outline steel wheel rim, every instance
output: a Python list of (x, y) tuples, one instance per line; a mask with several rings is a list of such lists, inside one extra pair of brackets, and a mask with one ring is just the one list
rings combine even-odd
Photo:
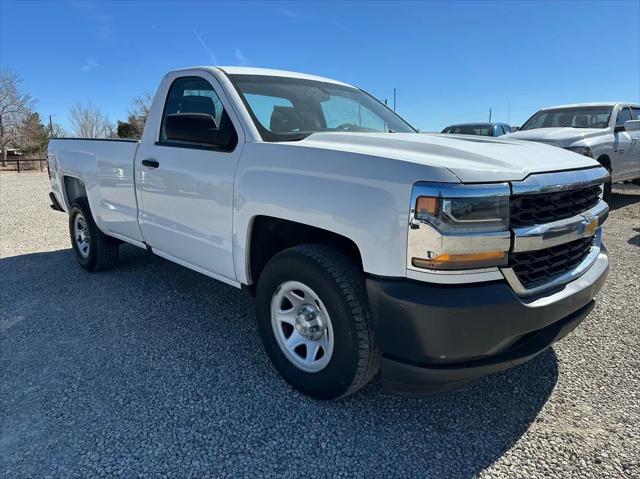
[(79, 253), (83, 258), (87, 258), (89, 256), (90, 248), (90, 235), (87, 223), (85, 219), (82, 214), (78, 213), (74, 219), (74, 239), (77, 249)]
[(296, 281), (287, 281), (278, 287), (272, 298), (271, 305), (271, 321), (273, 332), (279, 347), (283, 353), (294, 366), (303, 371), (311, 373), (316, 373), (326, 368), (332, 357), (334, 346), (334, 337), (332, 325), (328, 311), (316, 293), (309, 287), (303, 283)]

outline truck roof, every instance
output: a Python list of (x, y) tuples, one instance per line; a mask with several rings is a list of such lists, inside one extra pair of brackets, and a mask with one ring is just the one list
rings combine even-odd
[(614, 101), (612, 102), (600, 102), (580, 103), (561, 105), (541, 108), (541, 110), (547, 110), (564, 108), (587, 107), (610, 106), (612, 107), (616, 105), (635, 106), (639, 105), (631, 102)]
[(262, 68), (252, 67), (228, 66), (209, 67), (211, 68), (216, 68), (230, 75), (255, 75), (274, 76), (305, 79), (337, 84), (350, 87), (354, 86), (336, 80), (324, 77), (302, 73), (282, 70)]

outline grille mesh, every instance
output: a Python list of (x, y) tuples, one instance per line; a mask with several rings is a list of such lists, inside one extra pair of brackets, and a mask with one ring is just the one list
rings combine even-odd
[(598, 203), (601, 192), (600, 184), (594, 186), (572, 190), (532, 195), (513, 196), (510, 201), (510, 225), (515, 228), (547, 223), (572, 217), (590, 209)]
[(575, 268), (588, 254), (595, 238), (591, 237), (581, 239), (560, 245), (536, 251), (513, 253), (509, 254), (509, 264), (524, 287), (528, 289), (547, 283), (562, 274)]

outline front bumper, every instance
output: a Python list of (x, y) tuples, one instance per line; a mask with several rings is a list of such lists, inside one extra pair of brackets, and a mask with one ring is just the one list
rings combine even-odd
[(589, 270), (572, 282), (534, 297), (522, 298), (516, 295), (506, 282), (463, 285), (439, 285), (406, 280), (397, 280), (367, 277), (367, 287), (379, 347), (382, 353), (381, 372), (383, 387), (394, 392), (415, 395), (440, 393), (453, 389), (482, 376), (518, 365), (532, 358), (569, 333), (585, 318), (594, 306), (593, 299), (603, 285), (607, 274), (609, 262), (605, 246)]

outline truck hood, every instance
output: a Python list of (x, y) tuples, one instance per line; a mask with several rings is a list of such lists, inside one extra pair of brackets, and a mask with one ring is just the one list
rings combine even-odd
[(563, 127), (557, 127), (553, 128), (543, 128), (519, 131), (505, 135), (505, 138), (540, 142), (562, 147), (570, 146), (579, 141), (602, 135), (609, 131), (606, 129), (591, 129)]
[(463, 135), (421, 134), (405, 133), (341, 133), (315, 133), (295, 144), (301, 147), (318, 148), (382, 157), (432, 166), (446, 168), (463, 182), (489, 182), (522, 180), (532, 173), (538, 173), (592, 167), (599, 165), (595, 161), (586, 157), (551, 146), (527, 141)]

